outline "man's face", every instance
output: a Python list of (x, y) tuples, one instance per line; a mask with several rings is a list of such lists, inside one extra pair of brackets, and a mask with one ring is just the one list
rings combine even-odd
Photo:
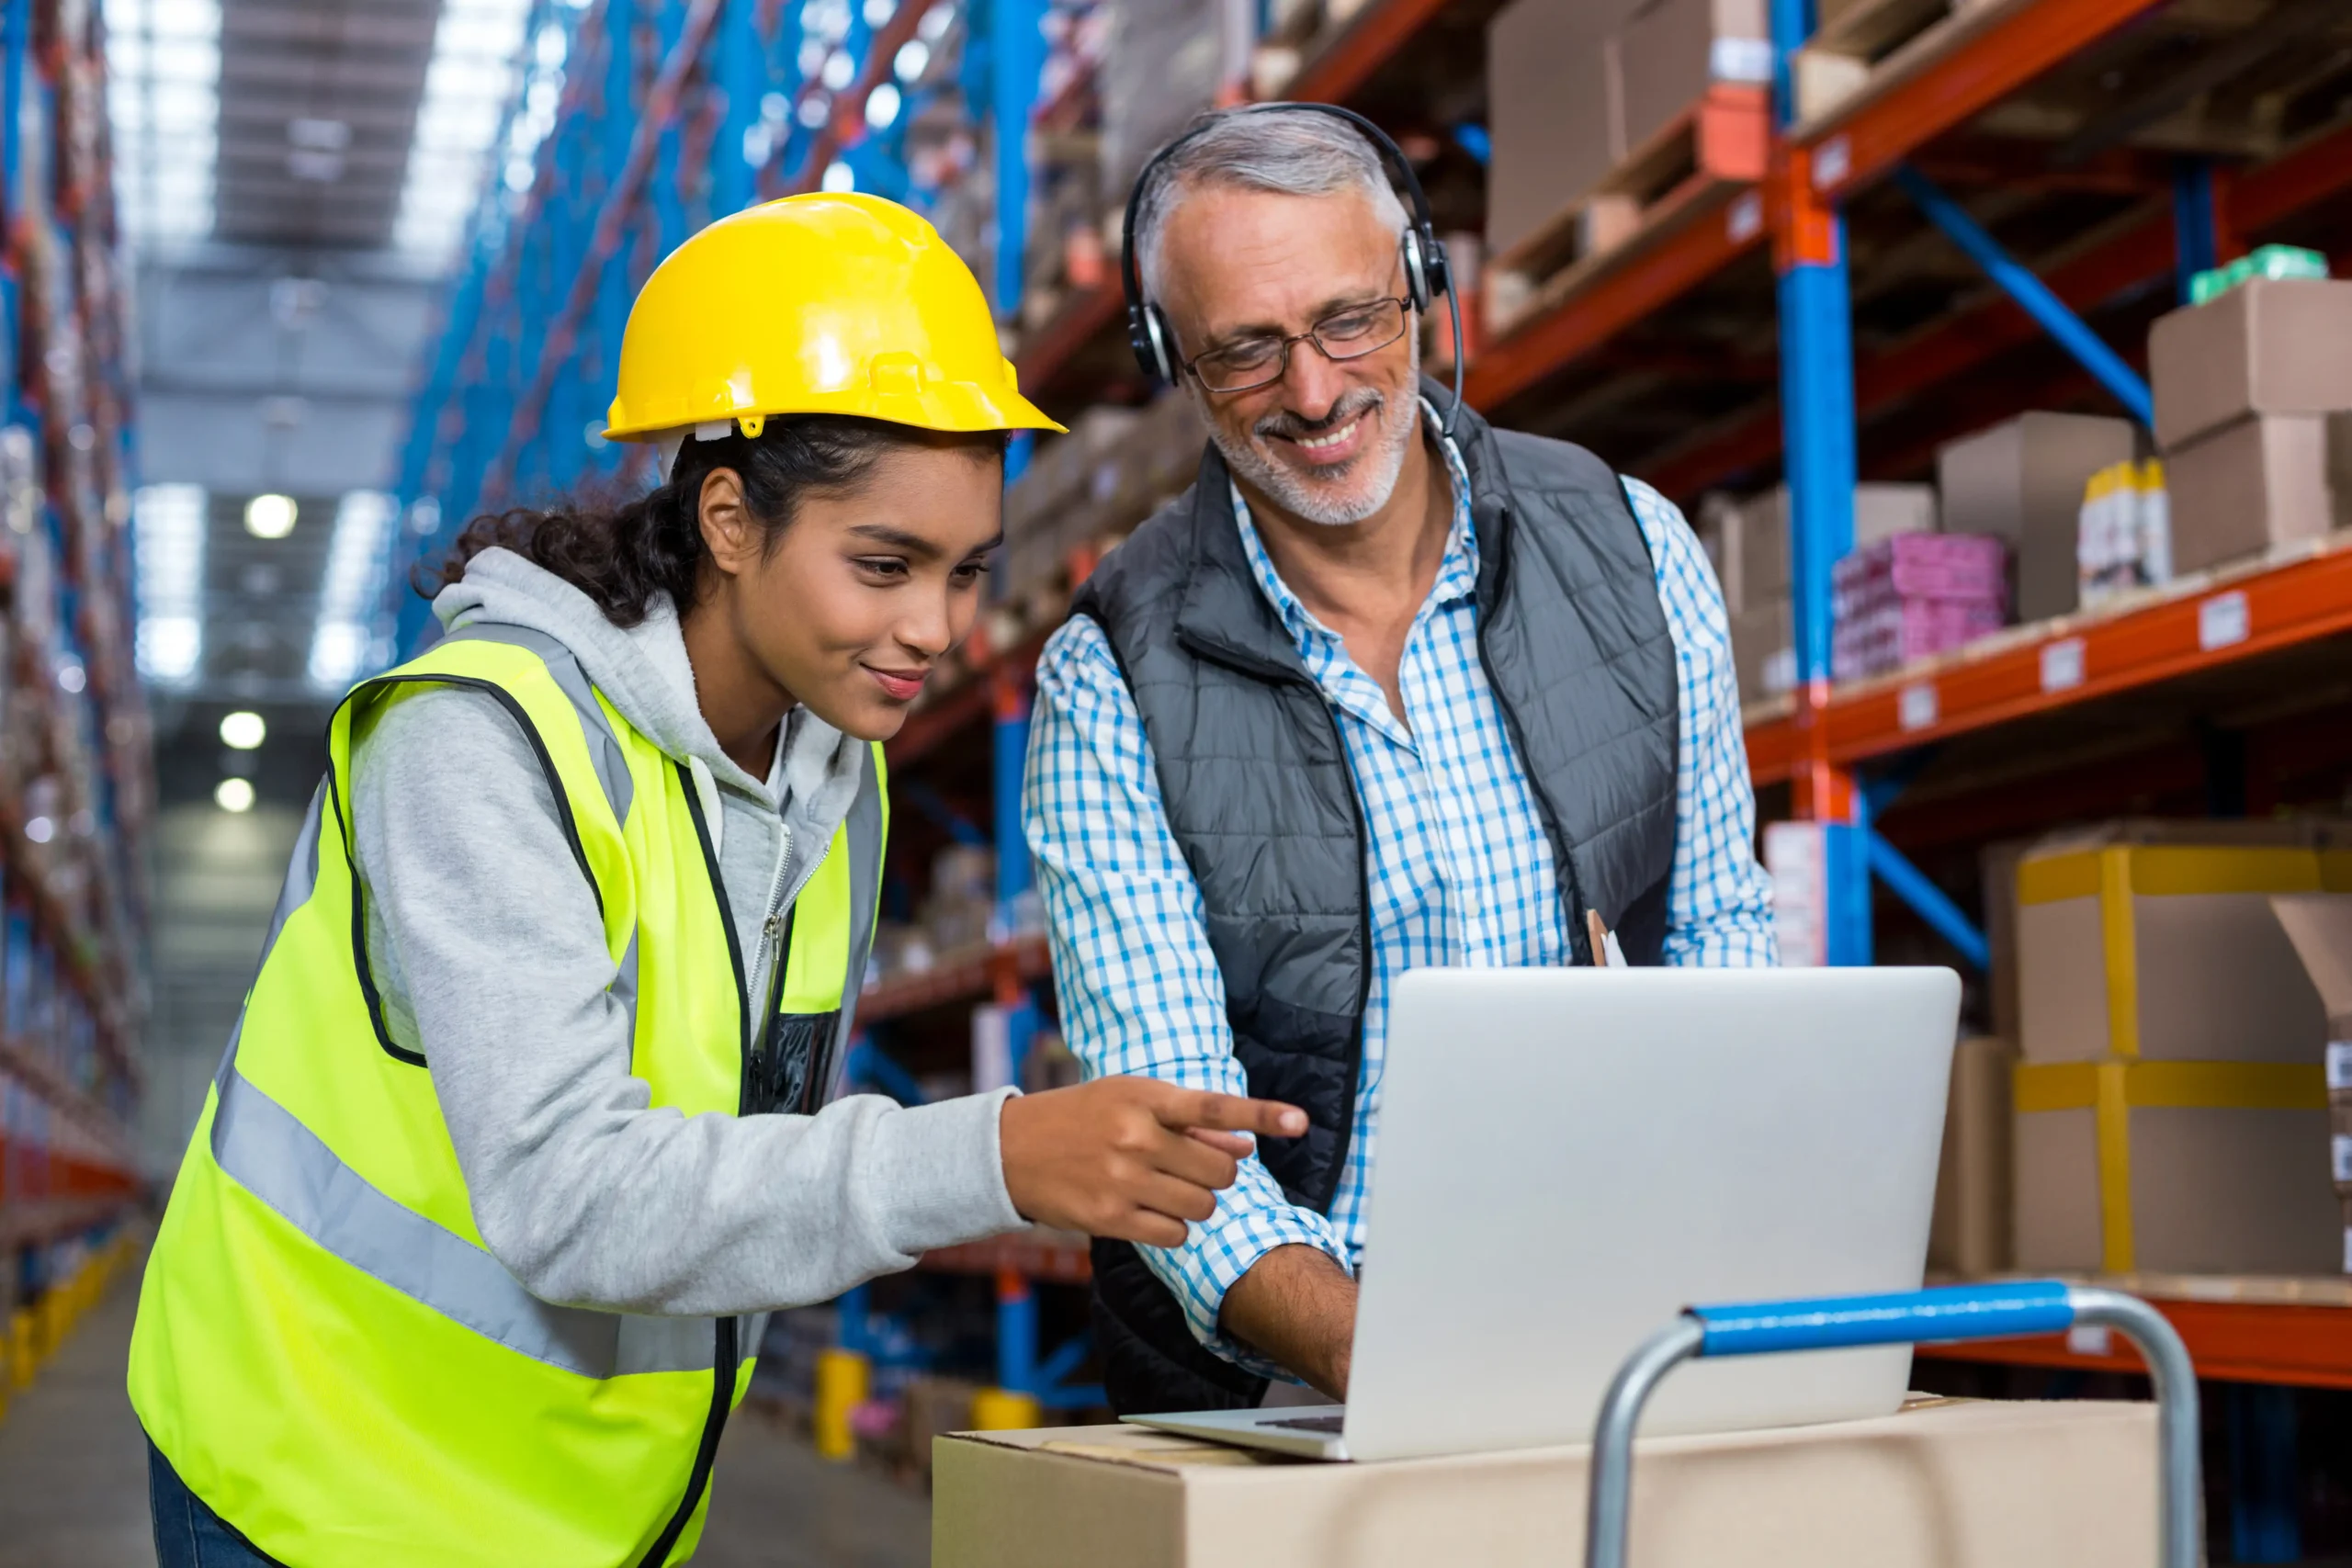
[[(1406, 293), (1397, 235), (1362, 192), (1307, 197), (1214, 187), (1187, 191), (1165, 223), (1160, 243), (1161, 299), (1184, 361), (1250, 338), (1300, 334), (1332, 314)], [(1229, 466), (1241, 479), (1300, 519), (1338, 526), (1361, 522), (1386, 504), (1417, 431), (1418, 322), (1409, 319), (1398, 341), (1361, 357), (1334, 362), (1307, 342), (1291, 344), (1286, 373), (1271, 384), (1238, 392), (1209, 391), (1193, 376), (1185, 377)]]

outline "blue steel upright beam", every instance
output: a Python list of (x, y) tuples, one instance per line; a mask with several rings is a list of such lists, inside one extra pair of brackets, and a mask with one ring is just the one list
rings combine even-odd
[[(1834, 564), (1852, 548), (1854, 489), (1857, 469), (1849, 291), (1843, 219), (1815, 189), (1808, 155), (1801, 150), (1785, 152), (1776, 166), (1775, 236), (1794, 644), (1798, 667), (1800, 723), (1808, 749), (1796, 774), (1793, 804), (1799, 816), (1822, 823), (1827, 961), (1833, 964), (1866, 964), (1871, 958), (1868, 865), (1851, 777), (1830, 761), (1817, 716), (1826, 701), (1831, 666)], [(1790, 63), (1813, 29), (1811, 0), (1771, 0), (1779, 119), (1784, 126), (1795, 117)]]
[(989, 0), (990, 104), (994, 122), (997, 214), (993, 300), (1001, 320), (1017, 317), (1023, 285), (1029, 197), (1027, 134), (1046, 58), (1042, 24), (1047, 8), (1046, 0)]
[(2153, 424), (2153, 397), (2147, 383), (2033, 273), (2016, 260), (1955, 201), (1917, 170), (1906, 166), (1897, 171), (1896, 182), (1939, 229), (1983, 269), (2011, 299), (2073, 355), (2144, 426)]
[(2174, 204), (2178, 299), (2184, 304), (2189, 302), (2192, 281), (2197, 274), (2219, 265), (2220, 227), (2216, 207), (2216, 185), (2211, 160), (2201, 156), (2184, 156), (2177, 161), (2174, 172)]

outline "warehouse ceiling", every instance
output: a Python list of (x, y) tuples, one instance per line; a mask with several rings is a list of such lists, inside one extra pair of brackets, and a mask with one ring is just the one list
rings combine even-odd
[[(108, 39), (108, 101), (119, 218), (134, 274), (139, 492), (136, 507), (141, 663), (164, 725), (166, 794), (175, 794), (173, 729), (214, 724), (224, 704), (280, 711), (315, 709), (387, 651), (379, 635), (397, 521), (390, 498), (397, 446), (447, 280), (492, 174), (512, 180), (552, 120), (551, 91), (582, 0), (102, 0)], [(273, 536), (248, 525), (249, 502), (265, 494), (291, 502), (292, 526)], [(188, 789), (210, 789), (216, 743), (194, 737)]]
[(390, 243), (440, 7), (437, 0), (227, 0), (221, 10), (214, 226), (219, 238), (245, 243), (380, 247)]

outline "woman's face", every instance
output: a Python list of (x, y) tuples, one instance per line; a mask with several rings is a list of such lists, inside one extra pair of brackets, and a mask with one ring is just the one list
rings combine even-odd
[(704, 531), (719, 570), (718, 604), (751, 660), (791, 697), (844, 733), (873, 742), (894, 737), (938, 661), (969, 632), (981, 604), (987, 554), (1001, 541), (1002, 468), (997, 455), (967, 447), (906, 447), (883, 452), (860, 484), (845, 493), (807, 495), (768, 549), (763, 528), (723, 525), (729, 504), (739, 524), (743, 517), (740, 483), (730, 470), (711, 474), (703, 495)]

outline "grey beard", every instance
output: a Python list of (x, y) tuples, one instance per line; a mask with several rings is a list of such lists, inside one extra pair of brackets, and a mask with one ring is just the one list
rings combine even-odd
[(1380, 443), (1351, 464), (1347, 471), (1351, 476), (1369, 465), (1378, 479), (1370, 488), (1343, 500), (1330, 496), (1326, 487), (1304, 480), (1292, 469), (1275, 462), (1250, 440), (1229, 440), (1222, 429), (1211, 424), (1212, 436), (1231, 470), (1294, 516), (1320, 526), (1349, 526), (1362, 522), (1384, 508), (1393, 494), (1420, 416), (1418, 401), (1409, 389), (1402, 399), (1385, 399), (1365, 416), (1378, 421)]
[(1213, 440), (1232, 472), (1302, 520), (1321, 526), (1348, 526), (1363, 522), (1386, 505), (1397, 483), (1411, 442), (1417, 435), (1421, 417), (1419, 393), (1419, 345), (1417, 335), (1409, 334), (1410, 366), (1402, 395), (1393, 400), (1385, 396), (1376, 413), (1382, 423), (1382, 443), (1356, 459), (1348, 471), (1372, 464), (1379, 481), (1359, 498), (1336, 504), (1317, 487), (1302, 481), (1294, 471), (1274, 462), (1248, 439), (1229, 440), (1196, 388), (1193, 394)]

